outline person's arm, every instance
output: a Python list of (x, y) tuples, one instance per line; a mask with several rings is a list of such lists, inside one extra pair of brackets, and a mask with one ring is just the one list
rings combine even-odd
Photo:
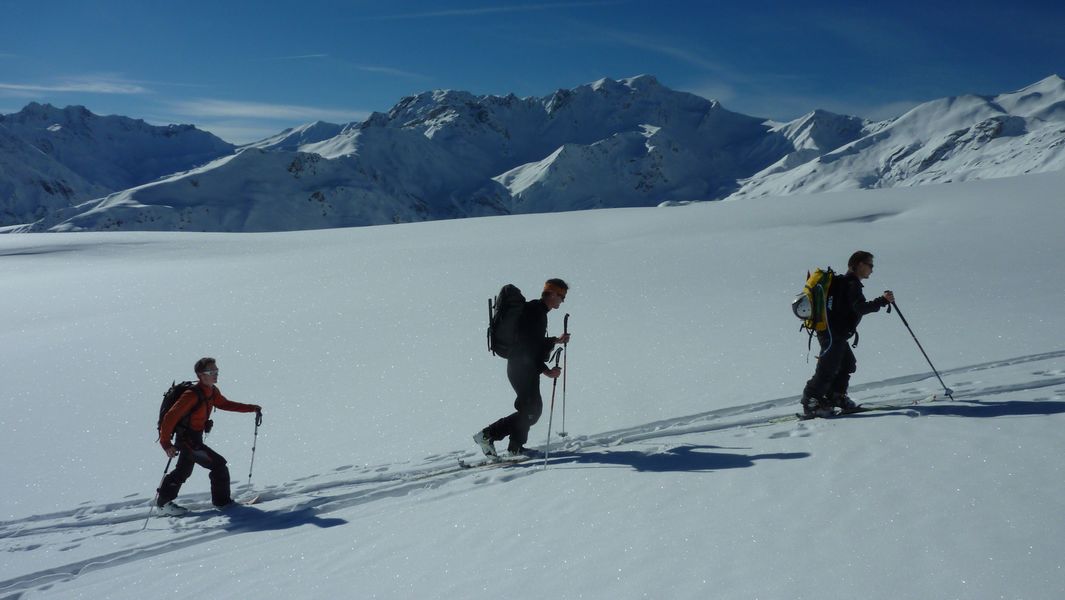
[(251, 412), (261, 413), (262, 409), (261, 406), (253, 404), (247, 404), (231, 401), (229, 400), (216, 389), (214, 398), (211, 404), (218, 409), (233, 412), (240, 412), (244, 413)]
[(185, 417), (195, 406), (198, 400), (197, 391), (189, 389), (184, 392), (164, 416), (160, 425), (160, 434), (159, 441), (162, 447), (167, 454), (172, 457), (176, 455), (176, 450), (171, 443), (174, 430), (181, 419)]

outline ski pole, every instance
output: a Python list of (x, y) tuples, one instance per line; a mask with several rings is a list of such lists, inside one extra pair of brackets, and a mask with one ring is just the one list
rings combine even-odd
[(249, 467), (249, 473), (248, 488), (251, 489), (252, 474), (254, 463), (258, 432), (259, 427), (262, 421), (262, 412), (257, 412), (256, 414), (254, 436), (251, 457), (251, 463)]
[(944, 389), (946, 395), (953, 401), (952, 390), (946, 386), (943, 380), (931, 361), (899, 308), (895, 302), (892, 302), (890, 306), (893, 307), (907, 329), (913, 338), (924, 357), (932, 369), (939, 382)]
[[(557, 377), (553, 381), (549, 418), (549, 425), (547, 438), (547, 442), (545, 446), (544, 468), (546, 469), (550, 448), (551, 433), (553, 417), (553, 409), (555, 396), (555, 392), (557, 387)], [(562, 349), (560, 348), (555, 350), (554, 355), (548, 360), (554, 360), (556, 369), (559, 365), (559, 360)]]
[[(152, 513), (157, 503), (158, 493), (157, 489), (157, 493), (149, 510), (147, 515), (143, 526), (141, 531), (145, 530), (150, 519)], [(165, 467), (164, 468), (163, 476), (160, 481), (159, 488), (161, 488), (173, 459), (173, 457), (169, 457)]]
[[(566, 388), (567, 390), (566, 379), (568, 369), (567, 365), (568, 361), (568, 340), (563, 345), (563, 370), (562, 374), (563, 382), (562, 407), (562, 424), (559, 436), (564, 438), (569, 434), (566, 430)], [(568, 334), (568, 321), (570, 316), (567, 312), (564, 317), (564, 335)]]

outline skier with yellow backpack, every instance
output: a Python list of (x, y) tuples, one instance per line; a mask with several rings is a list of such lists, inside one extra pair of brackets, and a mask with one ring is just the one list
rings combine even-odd
[[(804, 320), (803, 327), (809, 331), (811, 338), (816, 335), (820, 348), (815, 371), (804, 388), (801, 401), (805, 417), (824, 417), (833, 415), (837, 407), (845, 412), (857, 407), (847, 394), (850, 377), (856, 370), (856, 361), (852, 348), (858, 344), (857, 327), (863, 315), (878, 311), (894, 302), (893, 292), (887, 290), (880, 296), (868, 302), (864, 296), (862, 280), (870, 277), (874, 267), (872, 253), (858, 250), (849, 258), (847, 273), (841, 276), (828, 269), (818, 269), (809, 276), (804, 291), (793, 301), (793, 313)], [(851, 336), (855, 338), (853, 345), (847, 343)]]

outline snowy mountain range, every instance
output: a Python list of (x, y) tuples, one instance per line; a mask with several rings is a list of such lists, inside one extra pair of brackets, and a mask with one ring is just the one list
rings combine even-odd
[(98, 116), (78, 105), (61, 109), (32, 102), (18, 113), (0, 116), (0, 226), (36, 221), (55, 211), (149, 182), (233, 153), (235, 146), (190, 125), (151, 126), (143, 121), (119, 116)]
[[(1065, 79), (1052, 76), (1018, 91), (992, 97), (969, 95), (942, 99), (919, 105), (896, 119), (865, 128), (862, 136), (847, 141), (848, 133), (857, 130), (857, 124), (834, 140), (838, 144), (828, 152), (822, 152), (829, 146), (816, 146), (805, 155), (802, 149), (747, 179), (730, 198), (918, 185), (1000, 177), (1065, 169)], [(780, 128), (781, 132), (801, 129), (790, 123)]]
[(1065, 169), (1065, 81), (1054, 75), (1019, 91), (995, 96), (963, 96), (926, 102), (894, 120), (875, 122), (818, 110), (785, 124), (728, 111), (720, 103), (670, 89), (647, 75), (618, 81), (606, 79), (536, 99), (439, 90), (404, 98), (390, 110), (349, 125), (315, 122), (238, 149), (190, 126), (155, 128), (121, 117), (97, 117), (79, 106), (61, 110), (37, 104), (0, 119), (0, 224), (16, 231), (145, 230), (256, 231), (314, 229), (480, 216), (642, 206), (837, 190), (919, 185)]

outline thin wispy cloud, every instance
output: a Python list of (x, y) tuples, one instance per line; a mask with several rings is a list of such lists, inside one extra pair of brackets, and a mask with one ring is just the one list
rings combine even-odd
[(267, 60), (287, 61), (294, 60), (313, 60), (329, 58), (329, 54), (310, 54), (275, 57)]
[(347, 122), (363, 119), (369, 116), (369, 112), (298, 105), (291, 105), (232, 101), (212, 99), (193, 99), (169, 102), (169, 105), (174, 112), (182, 116), (199, 119), (222, 118), (233, 118), (298, 122), (321, 120), (337, 122)]
[(614, 40), (625, 45), (667, 56), (706, 70), (717, 71), (724, 71), (728, 69), (723, 65), (708, 59), (696, 52), (684, 48), (662, 43), (658, 41), (633, 35), (616, 35)]
[(878, 16), (874, 24), (867, 19), (837, 14), (821, 14), (817, 20), (810, 22), (809, 27), (835, 39), (844, 45), (848, 52), (858, 52), (873, 56), (927, 56), (929, 51), (929, 42), (922, 27), (887, 16)]
[(448, 17), (461, 17), (480, 16), (504, 13), (531, 12), (560, 9), (598, 7), (610, 6), (625, 3), (620, 1), (603, 0), (605, 1), (581, 2), (566, 3), (562, 2), (515, 5), (494, 6), (460, 9), (450, 9), (413, 13), (372, 16), (366, 17), (362, 20), (374, 20), (378, 21), (389, 20), (420, 19)]
[(602, 43), (629, 47), (668, 57), (677, 61), (694, 66), (705, 71), (712, 71), (720, 73), (730, 73), (732, 70), (730, 66), (707, 57), (703, 52), (676, 44), (674, 40), (668, 42), (661, 39), (626, 31), (604, 28), (585, 24), (581, 25), (589, 35), (589, 39), (595, 39)]
[(394, 68), (382, 66), (365, 65), (355, 64), (350, 64), (355, 69), (366, 72), (393, 76), (408, 79), (426, 80), (431, 79), (429, 76), (410, 72)]
[(369, 65), (357, 63), (325, 53), (309, 53), (298, 55), (284, 56), (262, 59), (269, 61), (328, 61), (345, 67), (364, 72), (385, 75), (407, 79), (424, 80), (432, 79), (428, 76), (388, 66), (378, 65)]
[(28, 93), (34, 94), (43, 93), (83, 93), (106, 94), (118, 94), (129, 95), (150, 93), (150, 90), (138, 84), (124, 81), (81, 79), (75, 79), (62, 82), (45, 84), (35, 83), (22, 83), (0, 82), (0, 91), (4, 91), (23, 94)]

